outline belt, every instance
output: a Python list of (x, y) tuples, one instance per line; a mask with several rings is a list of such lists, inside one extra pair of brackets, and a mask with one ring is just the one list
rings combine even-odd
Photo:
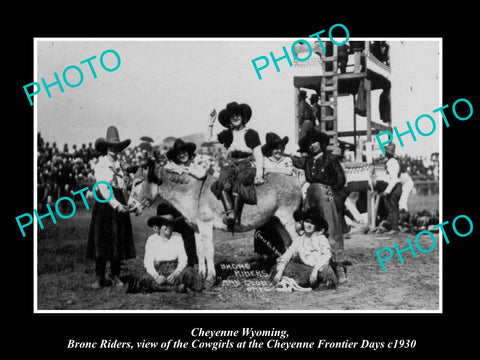
[(238, 160), (246, 159), (252, 156), (252, 154), (248, 152), (238, 151), (233, 151), (230, 153), (230, 157), (233, 159)]
[(310, 183), (310, 186), (320, 188), (324, 190), (326, 190), (326, 196), (327, 194), (330, 198), (331, 197), (333, 196), (333, 192), (330, 185), (326, 185), (321, 183)]

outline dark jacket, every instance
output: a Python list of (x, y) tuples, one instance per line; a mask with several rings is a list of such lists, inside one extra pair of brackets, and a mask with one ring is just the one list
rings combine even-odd
[(315, 160), (313, 156), (299, 157), (292, 156), (292, 161), (294, 166), (305, 171), (305, 177), (307, 182), (312, 183), (320, 183), (326, 185), (331, 186), (333, 190), (340, 190), (345, 186), (346, 182), (345, 174), (338, 158), (329, 154), (324, 154)]

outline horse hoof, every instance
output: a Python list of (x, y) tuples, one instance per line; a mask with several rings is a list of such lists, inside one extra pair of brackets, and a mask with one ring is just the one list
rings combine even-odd
[(206, 291), (210, 291), (213, 288), (215, 281), (214, 279), (206, 279), (204, 282), (204, 288)]

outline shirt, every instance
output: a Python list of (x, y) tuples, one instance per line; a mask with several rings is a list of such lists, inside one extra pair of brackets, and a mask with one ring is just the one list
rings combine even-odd
[(287, 157), (283, 157), (278, 160), (277, 160), (272, 156), (270, 157), (265, 157), (264, 159), (264, 163), (265, 173), (271, 172), (273, 172), (268, 170), (282, 169), (289, 173), (288, 175), (293, 175), (293, 164), (291, 158)]
[(158, 274), (155, 268), (155, 264), (164, 261), (179, 261), (175, 271), (179, 272), (186, 268), (188, 259), (184, 247), (183, 241), (180, 235), (173, 232), (169, 240), (159, 234), (155, 233), (148, 238), (145, 247), (144, 266), (148, 274), (155, 276)]
[(388, 175), (387, 179), (388, 183), (387, 187), (384, 191), (386, 194), (390, 193), (395, 185), (400, 182), (399, 176), (400, 170), (400, 166), (398, 161), (393, 157), (388, 160), (386, 164), (386, 168)]
[[(125, 189), (125, 183), (124, 178), (125, 174), (121, 163), (117, 160), (114, 161), (107, 155), (100, 157), (97, 163), (94, 168), (94, 175), (97, 182), (102, 181), (109, 183), (112, 187), (116, 188)], [(107, 199), (111, 196), (110, 191), (105, 184), (99, 184), (97, 188), (101, 195), (102, 195), (103, 199)], [(113, 195), (108, 203), (115, 209), (120, 203)]]
[(192, 162), (188, 165), (178, 164), (172, 161), (168, 161), (164, 168), (168, 172), (175, 173), (181, 175), (184, 173), (187, 173), (197, 179), (203, 179), (206, 174), (206, 169), (199, 164)]
[(248, 153), (252, 153), (253, 148), (252, 150), (251, 148), (247, 146), (247, 144), (245, 140), (245, 135), (249, 128), (245, 127), (243, 129), (239, 130), (232, 130), (233, 140), (229, 148), (229, 152), (235, 151), (239, 151)]
[(297, 256), (303, 264), (317, 268), (320, 272), (326, 266), (328, 265), (332, 255), (330, 245), (328, 239), (322, 234), (315, 232), (311, 236), (307, 236), (306, 234), (296, 237), (284, 254), (277, 259), (277, 263), (285, 265), (289, 262), (296, 256)]
[(302, 157), (292, 156), (293, 166), (294, 166), (305, 171), (305, 178), (308, 183), (319, 183), (330, 186), (335, 190), (340, 190), (346, 185), (346, 179), (344, 171), (338, 158), (337, 157), (320, 153), (319, 155)]
[(233, 139), (231, 143), (228, 148), (228, 153), (237, 152), (241, 152), (246, 153), (253, 154), (255, 161), (255, 166), (257, 170), (257, 176), (263, 176), (264, 162), (264, 158), (262, 153), (260, 144), (257, 132), (245, 127), (243, 129), (237, 130), (233, 130), (232, 133)]
[(95, 167), (95, 177), (97, 181), (105, 181), (109, 183), (113, 187), (124, 188), (124, 172), (123, 168), (121, 164), (118, 160), (112, 161), (109, 156), (105, 155), (100, 157)]

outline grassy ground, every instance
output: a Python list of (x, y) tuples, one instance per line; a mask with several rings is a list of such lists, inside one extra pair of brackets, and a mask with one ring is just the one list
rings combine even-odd
[[(394, 236), (355, 234), (345, 241), (345, 251), (354, 264), (348, 268), (348, 282), (337, 289), (317, 292), (303, 292), (283, 293), (275, 291), (250, 291), (245, 287), (223, 286), (210, 293), (193, 293), (179, 294), (173, 293), (127, 294), (124, 289), (105, 288), (95, 291), (89, 289), (94, 277), (93, 263), (84, 258), (88, 228), (91, 212), (79, 209), (74, 217), (47, 225), (45, 230), (39, 230), (38, 249), (38, 310), (45, 310), (435, 310), (439, 308), (439, 257), (438, 246), (430, 253), (417, 253), (417, 258), (413, 258), (410, 252), (403, 252), (405, 263), (401, 263), (396, 255), (384, 264), (387, 270), (383, 272), (374, 251), (386, 247), (392, 247), (396, 242), (400, 249), (406, 247), (406, 233)], [(228, 260), (241, 263), (253, 255), (253, 232), (235, 235), (214, 231), (215, 261)], [(146, 225), (147, 218), (153, 214), (148, 211), (138, 217), (132, 216), (137, 255), (143, 257), (145, 240), (152, 230)], [(431, 247), (431, 238), (423, 235), (419, 243), (425, 250)], [(261, 281), (266, 279), (256, 278)]]

